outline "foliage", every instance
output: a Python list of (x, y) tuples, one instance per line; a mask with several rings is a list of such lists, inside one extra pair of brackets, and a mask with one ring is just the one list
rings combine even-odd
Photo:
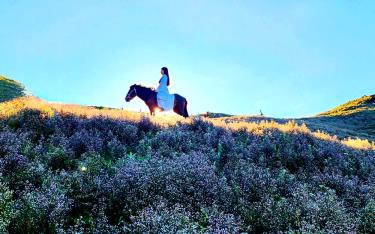
[(26, 95), (24, 86), (20, 83), (16, 81), (12, 80), (0, 75), (0, 102), (3, 102), (11, 100), (15, 98), (21, 97)]
[[(42, 108), (21, 108), (14, 112), (9, 107), (0, 120), (0, 231), (12, 233), (133, 233), (150, 232), (173, 233), (239, 233), (243, 232), (264, 233), (300, 233), (311, 232), (370, 233), (374, 231), (375, 167), (375, 151), (369, 142), (362, 147), (352, 147), (353, 139), (347, 144), (333, 136), (320, 132), (312, 132), (305, 126), (292, 121), (284, 123), (265, 121), (257, 123), (226, 122), (221, 119), (166, 120), (160, 117), (150, 119), (140, 115), (136, 118), (127, 117), (119, 110), (100, 110), (110, 115), (101, 116), (93, 109), (82, 115), (75, 114), (76, 109), (59, 109), (48, 104), (41, 104)], [(0, 105), (6, 106), (18, 102), (14, 100)]]

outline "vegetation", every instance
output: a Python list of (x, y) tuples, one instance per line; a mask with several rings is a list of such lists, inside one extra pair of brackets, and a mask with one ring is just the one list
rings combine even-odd
[(8, 101), (15, 98), (23, 96), (25, 96), (25, 89), (23, 85), (16, 81), (12, 80), (0, 75), (0, 102)]
[(278, 123), (283, 124), (289, 121), (294, 121), (300, 124), (305, 124), (312, 131), (322, 131), (335, 136), (341, 140), (347, 140), (360, 139), (364, 140), (375, 141), (375, 95), (365, 96), (361, 98), (350, 101), (331, 110), (312, 117), (292, 119), (280, 119), (261, 116), (234, 116), (227, 118), (223, 118), (222, 121), (235, 123), (248, 122), (274, 121)]
[(162, 232), (166, 233), (187, 232), (194, 233), (287, 232), (291, 233), (310, 232), (349, 232), (370, 233), (374, 230), (375, 166), (375, 148), (372, 142), (365, 147), (353, 147), (333, 136), (320, 132), (312, 132), (305, 126), (292, 121), (282, 124), (272, 121), (232, 123), (223, 121), (226, 118), (210, 119), (197, 118), (186, 120), (170, 116), (161, 116), (150, 119), (141, 114), (112, 109), (97, 110), (97, 108), (47, 103), (37, 98), (20, 98), (0, 105), (0, 178), (0, 229), (10, 233), (125, 233)]
[(352, 100), (329, 111), (318, 114), (318, 116), (343, 116), (350, 115), (361, 112), (366, 111), (374, 111), (375, 109), (375, 95), (371, 95), (369, 96), (364, 96), (360, 98), (353, 100)]
[[(375, 144), (367, 138), (350, 138), (343, 132), (344, 137), (338, 137), (319, 130), (311, 130), (309, 121), (272, 119), (261, 117), (241, 117), (235, 116), (219, 117), (215, 115), (186, 119), (173, 115), (161, 115), (150, 118), (144, 114), (109, 108), (50, 103), (28, 95), (0, 103), (0, 233), (276, 233), (375, 233)], [(316, 118), (339, 119), (343, 116), (320, 116)]]
[(310, 129), (315, 131), (319, 129), (330, 133), (331, 134), (336, 135), (340, 138), (347, 138), (348, 136), (355, 138), (368, 139), (375, 142), (375, 95), (371, 95), (369, 96), (364, 96), (360, 98), (350, 101), (331, 110), (320, 114), (313, 118), (309, 118), (301, 119), (301, 121), (306, 123)]

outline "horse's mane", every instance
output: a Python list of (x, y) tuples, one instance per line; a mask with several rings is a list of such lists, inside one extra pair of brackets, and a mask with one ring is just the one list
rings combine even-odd
[(154, 87), (147, 87), (142, 85), (136, 84), (134, 86), (145, 89), (152, 91), (156, 92), (154, 91), (156, 91)]

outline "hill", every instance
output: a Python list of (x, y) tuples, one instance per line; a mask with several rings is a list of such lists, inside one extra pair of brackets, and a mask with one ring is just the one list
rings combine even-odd
[(15, 98), (25, 96), (25, 87), (20, 83), (16, 81), (12, 80), (0, 75), (0, 102), (8, 101)]
[(198, 116), (208, 118), (216, 118), (227, 117), (231, 117), (234, 115), (224, 114), (226, 113), (222, 113), (208, 112), (208, 111), (205, 113), (197, 115)]
[(319, 116), (324, 116), (328, 117), (337, 116), (346, 116), (365, 112), (366, 113), (370, 112), (375, 110), (375, 93), (374, 95), (364, 96), (360, 98), (354, 100), (348, 101), (348, 102), (328, 111), (317, 115)]
[(337, 136), (340, 138), (351, 137), (358, 137), (364, 139), (368, 139), (375, 142), (375, 95), (369, 95), (350, 101), (331, 110), (321, 113), (314, 117), (299, 119), (303, 122), (306, 123), (309, 128), (313, 130), (321, 130)]
[(228, 123), (232, 122), (236, 123), (245, 122), (254, 122), (258, 123), (264, 121), (274, 121), (281, 124), (287, 123), (289, 121), (294, 121), (300, 124), (305, 124), (312, 131), (318, 131), (327, 133), (331, 135), (335, 135), (339, 139), (358, 138), (366, 140), (375, 141), (375, 95), (369, 95), (350, 101), (331, 110), (324, 112), (312, 117), (304, 118), (296, 118), (284, 119), (261, 116), (232, 116), (221, 118), (217, 118), (221, 121)]
[(192, 233), (323, 233), (335, 231), (341, 233), (373, 233), (375, 228), (375, 144), (365, 140), (340, 139), (330, 134), (312, 130), (306, 125), (294, 120), (272, 119), (260, 116), (248, 117), (193, 118), (187, 119), (161, 115), (150, 118), (146, 114), (108, 108), (51, 103), (29, 96), (14, 99), (0, 104), (0, 233), (7, 233)]

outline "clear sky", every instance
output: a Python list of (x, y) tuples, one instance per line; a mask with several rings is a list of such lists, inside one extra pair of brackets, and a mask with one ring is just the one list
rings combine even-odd
[(48, 101), (117, 107), (138, 111), (148, 109), (139, 99), (127, 104), (123, 100), (130, 85), (138, 83), (156, 87), (160, 76), (160, 68), (165, 65), (170, 69), (171, 83), (170, 92), (181, 94), (188, 99), (190, 112), (194, 114), (208, 111), (235, 114), (259, 114), (260, 108), (266, 116), (281, 117), (294, 117), (311, 116), (354, 98), (375, 93), (375, 1), (358, 0), (270, 1), (202, 0), (138, 1), (116, 0), (63, 0), (59, 1), (39, 0), (0, 0), (0, 73), (25, 84), (32, 93)]

